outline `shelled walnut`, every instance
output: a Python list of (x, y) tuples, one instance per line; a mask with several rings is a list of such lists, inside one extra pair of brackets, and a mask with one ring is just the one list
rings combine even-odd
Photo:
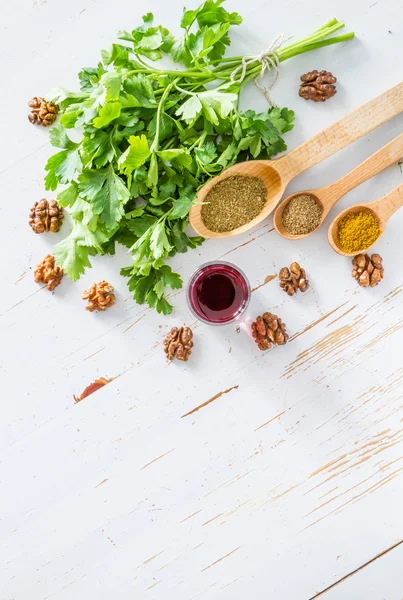
[(54, 123), (55, 120), (59, 111), (59, 107), (55, 104), (47, 101), (41, 97), (34, 97), (28, 102), (28, 106), (32, 109), (28, 117), (29, 120), (32, 124), (41, 125), (45, 127), (49, 126)]
[(88, 304), (85, 309), (91, 312), (96, 311), (104, 311), (115, 303), (116, 296), (112, 293), (114, 288), (110, 284), (103, 280), (101, 282), (95, 283), (88, 289), (83, 292), (82, 297), (83, 300), (88, 300)]
[(59, 232), (64, 217), (63, 210), (56, 200), (50, 200), (42, 199), (31, 207), (29, 224), (35, 233), (39, 234), (45, 232)]
[(62, 269), (55, 264), (55, 259), (53, 255), (48, 254), (37, 266), (34, 272), (34, 278), (35, 282), (40, 283), (46, 284), (49, 291), (53, 291), (60, 283), (62, 279), (64, 273)]
[(383, 278), (384, 274), (383, 260), (379, 254), (372, 254), (371, 258), (368, 254), (359, 254), (352, 259), (353, 268), (352, 275), (358, 282), (361, 287), (374, 287), (378, 285)]
[(168, 333), (164, 341), (164, 350), (169, 361), (171, 361), (175, 358), (182, 361), (187, 361), (191, 352), (193, 345), (193, 340), (192, 342), (193, 335), (192, 330), (188, 327), (182, 326), (178, 328), (175, 327)]
[(280, 286), (289, 296), (292, 296), (299, 291), (304, 292), (309, 288), (309, 282), (306, 276), (305, 269), (301, 268), (297, 262), (293, 262), (290, 266), (290, 268), (284, 267), (281, 269), (279, 274)]
[(336, 94), (337, 90), (334, 84), (337, 82), (337, 78), (333, 76), (330, 72), (323, 70), (319, 72), (316, 69), (301, 76), (301, 84), (299, 90), (299, 96), (305, 99), (310, 99), (316, 102), (323, 102)]
[(267, 350), (276, 345), (284, 345), (287, 341), (289, 336), (286, 332), (286, 326), (278, 316), (268, 312), (265, 312), (262, 316), (258, 316), (251, 326), (252, 334), (260, 350)]

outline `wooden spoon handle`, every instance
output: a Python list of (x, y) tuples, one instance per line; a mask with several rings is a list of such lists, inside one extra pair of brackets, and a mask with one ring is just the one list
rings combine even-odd
[(283, 176), (289, 180), (337, 152), (403, 111), (403, 81), (392, 88), (370, 101), (354, 110), (338, 121), (289, 153), (276, 161)]
[(381, 218), (384, 224), (397, 210), (403, 206), (403, 184), (401, 184), (391, 192), (378, 200), (370, 203), (367, 205), (376, 212)]
[(402, 133), (371, 156), (342, 178), (327, 186), (321, 188), (321, 196), (323, 192), (326, 201), (326, 205), (330, 208), (343, 196), (356, 187), (379, 173), (396, 162), (403, 157), (403, 133)]

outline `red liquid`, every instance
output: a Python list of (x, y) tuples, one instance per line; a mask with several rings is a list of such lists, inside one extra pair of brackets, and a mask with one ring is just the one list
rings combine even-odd
[(244, 275), (233, 265), (226, 263), (218, 263), (202, 266), (193, 276), (189, 284), (188, 297), (190, 307), (198, 318), (209, 323), (218, 324), (228, 323), (236, 318), (247, 306), (250, 294), (249, 285)]

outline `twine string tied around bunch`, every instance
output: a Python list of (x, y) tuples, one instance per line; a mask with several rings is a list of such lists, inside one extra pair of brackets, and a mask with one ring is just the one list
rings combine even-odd
[[(234, 83), (242, 83), (245, 79), (248, 66), (257, 61), (261, 62), (261, 69), (259, 74), (254, 79), (254, 83), (259, 90), (263, 93), (266, 99), (271, 106), (275, 105), (270, 96), (270, 92), (278, 80), (279, 74), (279, 68), (280, 60), (277, 52), (288, 38), (281, 32), (272, 42), (268, 48), (259, 54), (252, 56), (247, 56), (243, 57), (241, 64), (236, 67), (231, 74), (230, 81)], [(268, 87), (262, 84), (262, 80), (266, 71), (270, 71), (274, 71), (274, 78)], [(240, 70), (239, 78), (237, 76)]]

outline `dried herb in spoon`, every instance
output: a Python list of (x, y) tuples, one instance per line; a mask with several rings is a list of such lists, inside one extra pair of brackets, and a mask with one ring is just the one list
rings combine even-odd
[(267, 189), (263, 182), (260, 178), (249, 176), (231, 176), (215, 184), (206, 196), (205, 203), (202, 207), (201, 211), (201, 215), (203, 222), (210, 231), (221, 232), (226, 232), (231, 231), (249, 222), (261, 213), (267, 199)]
[(285, 229), (289, 234), (296, 235), (301, 235), (308, 234), (315, 230), (320, 225), (322, 214), (322, 209), (316, 201), (314, 197), (308, 194), (298, 194), (290, 200), (284, 209), (282, 216), (282, 222)]

